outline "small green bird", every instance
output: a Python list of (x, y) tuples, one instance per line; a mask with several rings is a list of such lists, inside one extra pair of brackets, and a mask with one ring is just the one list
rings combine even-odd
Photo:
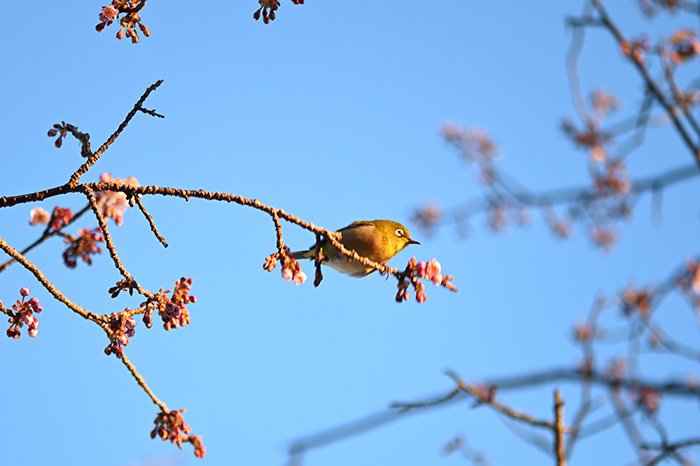
[[(341, 234), (339, 241), (348, 249), (353, 250), (362, 256), (379, 263), (385, 263), (410, 244), (420, 244), (419, 242), (411, 238), (409, 231), (400, 223), (389, 220), (372, 220), (370, 221), (356, 221), (336, 232)], [(339, 252), (330, 242), (324, 240), (321, 245), (324, 258), (323, 264), (327, 265), (341, 272), (357, 277), (362, 277), (371, 273), (375, 270), (356, 261), (350, 260)], [(315, 245), (307, 250), (292, 252), (291, 256), (295, 259), (314, 259), (315, 254)]]

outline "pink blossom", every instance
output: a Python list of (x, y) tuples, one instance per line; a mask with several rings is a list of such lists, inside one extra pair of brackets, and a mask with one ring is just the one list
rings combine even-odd
[(292, 269), (288, 268), (283, 268), (281, 272), (282, 278), (287, 281), (289, 281), (294, 277), (294, 273)]
[(433, 258), (426, 263), (420, 262), (416, 265), (416, 269), (419, 276), (427, 280), (431, 280), (435, 285), (440, 285), (443, 279), (441, 272), (441, 265), (437, 259)]
[(102, 11), (100, 15), (100, 21), (112, 21), (117, 18), (119, 12), (120, 11), (111, 5), (107, 6), (102, 6)]
[(29, 220), (30, 225), (44, 225), (48, 224), (49, 220), (50, 220), (51, 216), (48, 211), (40, 207), (31, 210), (30, 213), (30, 222)]
[(693, 290), (696, 294), (700, 294), (700, 264), (699, 264), (697, 265), (696, 265), (693, 272), (692, 281), (692, 286)]
[(294, 274), (293, 278), (294, 284), (299, 285), (305, 282), (307, 278), (306, 274), (303, 271), (299, 270)]
[(25, 297), (29, 295), (30, 293), (30, 292), (29, 288), (25, 287), (24, 287), (20, 289), (20, 293), (22, 297)]
[(431, 279), (435, 285), (439, 285), (442, 280), (441, 269), (441, 265), (438, 260), (434, 258), (429, 260), (426, 267), (426, 278)]
[[(126, 194), (122, 192), (105, 191), (98, 194), (97, 198), (98, 204), (101, 208), (103, 215), (114, 220), (117, 225), (121, 226), (123, 222), (123, 216), (129, 205)], [(100, 182), (108, 182), (121, 184), (135, 187), (140, 185), (135, 177), (129, 177), (125, 179), (114, 178), (108, 173), (103, 173), (100, 177)]]

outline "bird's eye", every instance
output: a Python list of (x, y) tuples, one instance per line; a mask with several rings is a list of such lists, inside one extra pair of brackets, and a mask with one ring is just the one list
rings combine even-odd
[(404, 236), (404, 232), (403, 230), (399, 228), (400, 229), (396, 229), (395, 233), (398, 237), (402, 237)]

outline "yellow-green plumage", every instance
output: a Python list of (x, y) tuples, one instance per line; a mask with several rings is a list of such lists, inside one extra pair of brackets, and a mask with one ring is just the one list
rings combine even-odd
[[(379, 263), (384, 263), (393, 257), (409, 244), (420, 244), (412, 239), (407, 229), (400, 223), (388, 220), (372, 220), (370, 221), (357, 221), (337, 231), (341, 234), (339, 241), (348, 249), (353, 250), (362, 256)], [(330, 242), (326, 241), (322, 245), (324, 260), (323, 264), (345, 273), (358, 277), (366, 276), (375, 270), (343, 256)], [(308, 250), (293, 252), (292, 257), (296, 259), (313, 259), (315, 255), (315, 245)]]

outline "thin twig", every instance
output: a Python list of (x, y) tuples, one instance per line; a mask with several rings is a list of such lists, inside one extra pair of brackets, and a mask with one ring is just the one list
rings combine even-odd
[(137, 205), (144, 216), (147, 220), (149, 224), (151, 230), (160, 243), (166, 248), (168, 247), (168, 243), (159, 231), (152, 217), (147, 210), (145, 206), (141, 200), (140, 196), (135, 196), (134, 198)]
[[(575, 202), (591, 202), (601, 197), (593, 188), (581, 187), (560, 188), (538, 192), (526, 190), (522, 191), (513, 190), (512, 195), (514, 200), (526, 207), (548, 208), (555, 205), (568, 204)], [(632, 181), (630, 186), (629, 195), (644, 193), (648, 191), (658, 192), (668, 186), (700, 176), (700, 170), (696, 164), (691, 164), (675, 168), (652, 176), (642, 177)], [(492, 203), (489, 199), (475, 198), (465, 202), (461, 205), (452, 208), (442, 216), (442, 223), (465, 220), (472, 216), (490, 210)], [(2, 204), (2, 198), (0, 198), (0, 207)]]
[[(146, 89), (146, 90), (130, 111), (114, 133), (103, 143), (101, 147), (90, 156), (87, 161), (82, 164), (70, 177), (68, 184), (73, 187), (77, 186), (81, 176), (87, 172), (91, 166), (95, 164), (100, 157), (119, 136), (128, 125), (133, 118), (142, 108), (143, 104), (150, 94), (158, 88), (163, 82), (163, 80), (158, 80)], [(142, 4), (139, 8), (143, 6)]]
[(156, 396), (150, 388), (141, 374), (137, 370), (133, 364), (126, 355), (122, 355), (121, 361), (124, 365), (129, 371), (139, 386), (144, 390), (154, 403), (160, 408), (162, 412), (169, 412), (167, 405)]
[(442, 404), (453, 399), (462, 392), (469, 394), (477, 401), (477, 405), (485, 404), (511, 419), (526, 423), (533, 426), (546, 428), (554, 430), (556, 426), (550, 421), (537, 419), (529, 414), (515, 410), (497, 401), (492, 397), (485, 397), (482, 389), (474, 387), (466, 383), (453, 371), (448, 371), (447, 375), (452, 378), (456, 385), (451, 391), (444, 395), (435, 399), (423, 401), (403, 403), (393, 403), (392, 407), (405, 411), (420, 408), (430, 407), (438, 404)]
[(565, 404), (558, 389), (554, 390), (554, 416), (555, 420), (554, 425), (554, 434), (555, 439), (554, 446), (554, 450), (557, 466), (566, 466), (565, 442), (564, 437), (566, 430), (563, 415), (564, 406)]
[[(559, 382), (588, 382), (592, 385), (629, 389), (641, 387), (647, 387), (669, 396), (700, 398), (700, 387), (686, 381), (679, 380), (655, 381), (640, 378), (635, 380), (626, 378), (612, 380), (604, 374), (596, 371), (583, 372), (578, 368), (552, 368), (519, 375), (488, 379), (482, 384), (489, 387), (494, 387), (500, 392)], [(399, 410), (392, 408), (380, 411), (332, 428), (295, 440), (289, 447), (290, 452), (306, 451), (375, 429), (402, 419), (406, 416), (428, 409), (447, 407), (453, 403), (466, 400), (467, 396), (461, 395), (456, 387), (447, 392), (427, 397), (419, 409)], [(580, 437), (590, 436), (590, 425), (582, 427)]]
[[(589, 121), (589, 116), (581, 90), (579, 73), (578, 72), (578, 59), (583, 45), (585, 29), (583, 24), (576, 24), (570, 21), (569, 23), (573, 28), (573, 36), (566, 57), (566, 67), (568, 75), (569, 89), (575, 108), (580, 120), (584, 123)], [(590, 4), (585, 2), (582, 18), (587, 17), (590, 12)]]
[(691, 111), (689, 103), (685, 101), (684, 97), (677, 84), (673, 74), (673, 70), (669, 61), (666, 51), (663, 49), (659, 55), (664, 71), (664, 76), (665, 76), (672, 94), (677, 105), (681, 110), (686, 119), (695, 132), (696, 136), (700, 136), (700, 126)]
[(93, 191), (88, 185), (81, 185), (83, 192), (87, 198), (91, 208), (98, 222), (100, 228), (104, 237), (106, 246), (109, 252), (115, 266), (120, 273), (129, 283), (134, 284), (138, 293), (147, 297), (153, 297), (152, 293), (141, 287), (123, 265), (113, 242), (104, 216), (101, 212)]

